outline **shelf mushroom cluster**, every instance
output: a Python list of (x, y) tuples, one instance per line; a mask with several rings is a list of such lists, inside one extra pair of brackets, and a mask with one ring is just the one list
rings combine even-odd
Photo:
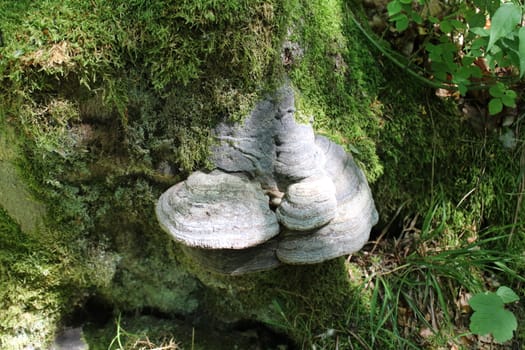
[(311, 126), (296, 123), (294, 117), (294, 92), (289, 86), (279, 90), (274, 96), (259, 103), (242, 125), (222, 123), (214, 130), (218, 143), (213, 149), (211, 159), (216, 168), (208, 173), (198, 171), (190, 175), (188, 179), (173, 186), (160, 196), (156, 209), (157, 218), (161, 226), (174, 240), (183, 244), (184, 251), (203, 266), (216, 272), (234, 275), (270, 269), (283, 264), (311, 264), (352, 253), (362, 248), (368, 239), (371, 228), (377, 223), (378, 216), (366, 178), (353, 159), (342, 147), (322, 136), (315, 135)]

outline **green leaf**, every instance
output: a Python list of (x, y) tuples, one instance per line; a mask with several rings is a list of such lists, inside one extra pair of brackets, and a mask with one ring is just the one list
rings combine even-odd
[(399, 0), (401, 3), (406, 4), (411, 4), (412, 2), (412, 0)]
[(511, 289), (505, 286), (500, 286), (496, 292), (497, 295), (501, 298), (504, 303), (511, 303), (519, 300), (520, 299), (518, 295)]
[(492, 18), (491, 23), (489, 44), (488, 45), (487, 50), (490, 50), (496, 42), (499, 39), (507, 35), (512, 32), (521, 21), (522, 13), (520, 7), (511, 3), (507, 3), (502, 5), (497, 9)]
[(443, 20), (440, 24), (440, 30), (443, 32), (448, 34), (448, 33), (452, 32), (453, 28), (451, 23), (449, 21), (445, 20)]
[(510, 98), (516, 99), (517, 95), (516, 91), (509, 89), (507, 89), (504, 94), (506, 95), (504, 96), (512, 97)]
[(431, 23), (436, 24), (438, 24), (440, 22), (439, 18), (433, 16), (429, 16), (428, 19)]
[(502, 299), (497, 294), (493, 293), (480, 293), (482, 294), (477, 294), (471, 297), (468, 302), (474, 311), (488, 312), (493, 310), (496, 308), (503, 308), (504, 304)]
[(488, 43), (488, 37), (480, 37), (482, 38), (477, 38), (472, 41), (469, 54), (475, 57), (483, 56), (483, 55), (485, 51), (486, 44)]
[(479, 13), (472, 12), (466, 19), (468, 24), (471, 28), (474, 27), (484, 27), (486, 22), (486, 20), (485, 15), (481, 12), (477, 12)]
[(465, 29), (466, 27), (466, 25), (462, 22), (458, 20), (454, 19), (451, 19), (450, 22), (453, 27), (457, 29)]
[(423, 22), (423, 18), (416, 12), (412, 12), (411, 15), (413, 21), (418, 24), (422, 24)]
[(494, 85), (493, 85), (489, 88), (489, 92), (492, 97), (499, 98), (503, 96), (505, 92), (505, 86), (501, 83), (499, 82)]
[(505, 96), (501, 97), (502, 104), (508, 107), (515, 107), (516, 105), (516, 103), (515, 98), (511, 97), (507, 95), (503, 95)]
[(400, 32), (401, 32), (407, 29), (409, 24), (409, 20), (407, 16), (403, 14), (397, 18), (396, 21), (395, 25), (397, 30)]
[(492, 308), (481, 311), (474, 312), (470, 320), (470, 329), (474, 334), (481, 335), (485, 335), (491, 333), (496, 341), (502, 343), (509, 340), (513, 337), (513, 333), (517, 328), (517, 320), (513, 313), (501, 307), (496, 308)]
[(402, 6), (400, 2), (396, 0), (393, 1), (388, 3), (387, 7), (388, 15), (391, 16), (392, 16), (401, 12), (402, 10)]
[(490, 31), (484, 28), (478, 27), (472, 27), (471, 29), (470, 27), (470, 32), (474, 33), (475, 34), (480, 36), (481, 37), (487, 37), (490, 35)]
[(495, 115), (501, 112), (503, 108), (503, 104), (501, 99), (499, 98), (495, 98), (491, 99), (488, 105), (490, 115)]
[(477, 66), (473, 66), (475, 65), (471, 66), (470, 67), (470, 73), (471, 77), (476, 78), (482, 78), (483, 74), (481, 69)]
[(518, 32), (519, 44), (518, 50), (519, 58), (519, 63), (520, 79), (522, 78), (525, 72), (525, 27), (521, 27)]
[[(470, 320), (470, 329), (474, 334), (481, 335), (485, 335), (491, 333), (496, 341), (501, 343), (511, 339), (513, 335), (513, 331), (517, 330), (517, 320), (513, 313), (504, 308), (504, 299), (499, 295), (495, 293), (485, 293), (475, 295), (468, 301), (474, 312)], [(518, 296), (510, 295), (509, 290), (514, 294), (508, 287), (497, 289), (503, 295), (511, 300)]]
[(465, 84), (463, 83), (459, 83), (457, 84), (458, 88), (459, 93), (460, 91), (461, 96), (465, 96), (468, 91), (468, 86)]

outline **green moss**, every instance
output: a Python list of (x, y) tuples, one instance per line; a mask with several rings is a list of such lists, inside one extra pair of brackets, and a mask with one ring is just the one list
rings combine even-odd
[(22, 228), (26, 232), (36, 233), (38, 226), (43, 224), (43, 220), (45, 213), (45, 207), (34, 198), (27, 185), (22, 179), (16, 163), (17, 154), (20, 150), (18, 142), (17, 142), (14, 129), (6, 124), (4, 118), (0, 117), (0, 149), (0, 192), (2, 195), (0, 198), (0, 206), (6, 209), (7, 211), (16, 221)]
[[(315, 345), (330, 348), (334, 346), (337, 340), (332, 335), (324, 336), (325, 332), (348, 336), (347, 330), (352, 328), (352, 332), (366, 332), (367, 302), (367, 293), (362, 290), (358, 279), (354, 280), (348, 271), (353, 267), (342, 258), (314, 265), (296, 266), (283, 266), (277, 269), (265, 272), (232, 277), (220, 275), (203, 270), (189, 260), (184, 261), (187, 267), (201, 282), (208, 287), (201, 306), (209, 313), (226, 322), (233, 322), (244, 319), (252, 319), (261, 321), (278, 331), (286, 334), (293, 339), (295, 343), (306, 347)], [(340, 345), (347, 344), (345, 339)]]
[(376, 154), (374, 138), (378, 133), (380, 112), (372, 107), (376, 102), (378, 87), (382, 80), (382, 74), (378, 68), (373, 54), (350, 19), (351, 13), (345, 7), (344, 2), (337, 0), (331, 1), (300, 1), (293, 14), (293, 22), (287, 39), (299, 47), (298, 53), (290, 58), (290, 76), (299, 93), (298, 104), (299, 117), (306, 120), (313, 118), (315, 128), (317, 132), (328, 136), (344, 146), (346, 150), (352, 153), (365, 171), (370, 181), (374, 181), (382, 174), (382, 166)]
[[(392, 214), (403, 204), (405, 212), (416, 212), (430, 208), (438, 193), (457, 206), (456, 210), (470, 217), (478, 228), (487, 225), (505, 225), (513, 222), (518, 197), (510, 195), (518, 190), (519, 184), (520, 165), (516, 160), (522, 150), (505, 148), (498, 139), (497, 131), (482, 135), (474, 131), (469, 123), (461, 117), (454, 104), (436, 99), (431, 91), (425, 90), (407, 80), (400, 79), (400, 83), (405, 88), (401, 91), (398, 85), (388, 84), (379, 97), (383, 105), (383, 126), (377, 142), (379, 155), (384, 166), (384, 174), (374, 186), (373, 190), (384, 220), (388, 221)], [(392, 74), (399, 76), (395, 69)]]
[(18, 225), (8, 216), (6, 211), (0, 207), (0, 304), (4, 314), (0, 320), (0, 347), (8, 349), (21, 349), (27, 346), (44, 347), (48, 340), (49, 333), (54, 331), (60, 314), (63, 298), (58, 292), (52, 290), (58, 286), (56, 267), (53, 263), (52, 255), (41, 248), (36, 240), (23, 233)]

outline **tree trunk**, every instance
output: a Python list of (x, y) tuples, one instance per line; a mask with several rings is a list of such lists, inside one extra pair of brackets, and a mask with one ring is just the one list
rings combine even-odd
[[(474, 163), (468, 171), (463, 166), (476, 146), (455, 147), (449, 140), (478, 139), (444, 102), (427, 96), (433, 93), (412, 81), (377, 52), (351, 18), (362, 19), (360, 2), (259, 0), (204, 2), (182, 1), (83, 1), (61, 0), (36, 4), (31, 1), (5, 1), (0, 5), (2, 42), (0, 48), (1, 99), (0, 124), (0, 307), (0, 349), (47, 348), (54, 339), (60, 346), (68, 334), (80, 343), (79, 334), (63, 332), (81, 327), (90, 349), (106, 348), (117, 336), (129, 348), (138, 347), (143, 330), (152, 342), (167, 344), (171, 337), (188, 349), (194, 344), (211, 349), (249, 348), (254, 342), (265, 348), (318, 346), (347, 348), (371, 336), (367, 327), (372, 290), (364, 288), (367, 268), (362, 261), (343, 257), (319, 264), (286, 267), (240, 276), (226, 276), (203, 269), (160, 229), (154, 210), (158, 197), (172, 185), (185, 179), (192, 171), (210, 168), (211, 129), (224, 119), (240, 123), (257, 102), (287, 81), (296, 89), (296, 119), (312, 123), (317, 133), (326, 135), (352, 153), (370, 181), (380, 216), (377, 232), (395, 217), (396, 210), (413, 214), (430, 203), (439, 186), (448, 198), (461, 198), (477, 180), (476, 171), (485, 166)], [(496, 207), (483, 212), (488, 221), (510, 212), (513, 204), (495, 199)], [(484, 190), (493, 193), (516, 186), (514, 178), (489, 183)], [(507, 152), (501, 150), (497, 166), (517, 169)], [(464, 212), (479, 211), (480, 196), (472, 198)]]

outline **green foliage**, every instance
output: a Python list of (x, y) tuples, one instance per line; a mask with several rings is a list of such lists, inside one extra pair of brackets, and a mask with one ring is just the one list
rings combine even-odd
[(502, 286), (495, 293), (491, 292), (487, 292), (474, 295), (470, 298), (469, 303), (474, 311), (470, 320), (470, 329), (474, 334), (483, 335), (491, 333), (496, 341), (502, 343), (508, 341), (513, 337), (513, 333), (517, 328), (517, 321), (515, 316), (511, 311), (504, 309), (504, 304), (512, 303), (518, 301), (519, 297), (508, 287)]
[[(414, 231), (408, 232), (402, 237), (391, 243), (396, 246), (382, 247), (388, 242), (378, 242), (379, 250), (378, 254), (363, 262), (357, 258), (358, 263), (368, 265), (369, 276), (364, 285), (372, 287), (372, 296), (370, 300), (371, 314), (368, 322), (370, 337), (370, 348), (383, 348), (383, 344), (395, 342), (392, 348), (406, 348), (421, 349), (423, 344), (413, 342), (418, 337), (413, 333), (414, 329), (428, 328), (437, 344), (441, 341), (448, 341), (455, 336), (454, 323), (461, 312), (455, 302), (458, 291), (467, 290), (476, 293), (483, 289), (483, 275), (495, 271), (513, 278), (523, 279), (513, 267), (522, 259), (513, 254), (491, 248), (495, 241), (505, 240), (504, 229), (484, 232), (477, 241), (470, 243), (458, 239), (454, 231), (461, 229), (454, 217), (449, 217), (454, 210), (443, 202), (430, 209)], [(503, 306), (502, 298), (509, 302), (516, 301), (516, 296), (507, 288), (501, 288), (495, 294)], [(389, 258), (387, 251), (405, 251)], [(491, 329), (498, 329), (498, 325), (491, 319)], [(473, 319), (479, 318), (485, 309)], [(428, 318), (429, 313), (433, 314), (432, 319)], [(477, 306), (471, 304), (474, 309), (478, 310)], [(472, 299), (476, 304), (476, 296)], [(491, 312), (497, 311), (495, 306)]]
[[(403, 31), (407, 29), (411, 20), (419, 24), (423, 23), (422, 22), (422, 18), (417, 12), (412, 10), (412, 0), (393, 0), (388, 3), (387, 8), (388, 14), (391, 21), (395, 22), (395, 26), (398, 31)], [(425, 0), (418, 0), (418, 4), (423, 4)]]
[[(394, 0), (389, 2), (387, 7), (390, 18), (399, 32), (407, 30), (411, 20), (423, 34), (422, 39), (427, 55), (426, 59), (433, 69), (430, 73), (437, 82), (442, 83), (442, 88), (457, 89), (463, 95), (472, 90), (488, 89), (492, 98), (489, 103), (488, 110), (491, 115), (499, 114), (504, 107), (515, 107), (517, 95), (515, 85), (525, 72), (525, 31), (521, 26), (522, 6), (514, 3), (501, 3), (493, 1), (476, 1), (472, 2), (462, 1), (453, 4), (438, 6), (444, 8), (438, 13), (431, 8), (437, 6), (433, 1), (428, 0), (408, 1)], [(491, 28), (486, 29), (486, 23), (489, 19)]]
[(503, 3), (494, 13), (491, 18), (491, 26), (489, 32), (489, 40), (486, 49), (489, 53), (494, 46), (496, 42), (501, 39), (506, 37), (517, 29), (516, 27), (521, 24), (522, 14), (522, 8), (512, 3)]
[[(10, 287), (1, 290), (2, 309), (7, 310), (0, 329), (1, 347), (9, 347), (3, 339), (20, 336), (20, 349), (30, 343), (31, 333), (35, 338), (51, 336), (60, 318), (93, 293), (100, 294), (124, 309), (151, 307), (168, 312), (188, 313), (195, 309), (198, 302), (191, 294), (198, 286), (192, 277), (175, 268), (176, 258), (173, 252), (157, 253), (154, 245), (171, 248), (156, 225), (152, 208), (161, 191), (178, 180), (178, 175), (204, 166), (210, 141), (209, 129), (221, 118), (239, 118), (280, 72), (275, 67), (288, 18), (286, 3), (278, 1), (209, 2), (177, 1), (82, 1), (0, 1), (1, 31), (4, 43), (0, 48), (0, 102), (2, 106), (2, 123), (7, 122), (16, 128), (20, 149), (16, 155), (21, 175), (48, 210), (48, 216), (37, 240), (23, 241), (23, 235), (1, 235), (2, 284)], [(30, 323), (38, 324), (38, 317), (45, 329), (30, 329)], [(21, 244), (7, 245), (16, 236)], [(166, 172), (156, 170), (166, 163)]]
[(492, 97), (490, 101), (488, 106), (490, 114), (493, 115), (497, 114), (501, 112), (504, 106), (509, 107), (516, 107), (516, 99), (517, 95), (515, 91), (507, 88), (502, 82), (498, 82), (489, 88), (489, 92)]

